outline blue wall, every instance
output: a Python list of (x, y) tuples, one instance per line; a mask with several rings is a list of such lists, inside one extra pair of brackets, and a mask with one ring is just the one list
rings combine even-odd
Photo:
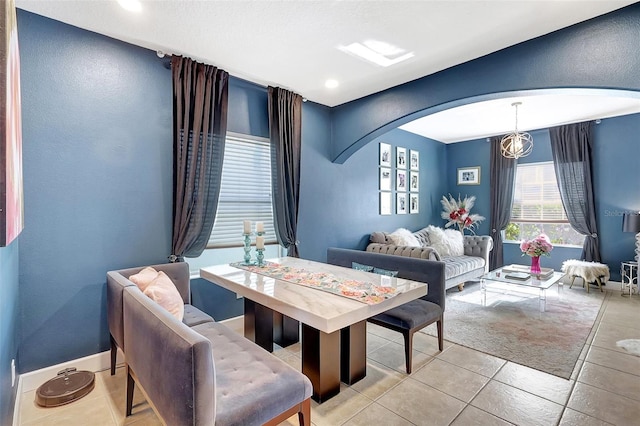
[(18, 305), (19, 289), (18, 270), (19, 266), (18, 257), (18, 245), (21, 237), (17, 238), (8, 247), (0, 248), (0, 424), (9, 426), (12, 422), (16, 388), (11, 387), (11, 372), (10, 368), (11, 360), (17, 358), (17, 338), (16, 333), (18, 321)]
[[(356, 153), (343, 165), (332, 163), (329, 140), (330, 125), (328, 108), (306, 102), (303, 110), (303, 120), (301, 180), (298, 238), (301, 257), (322, 261), (326, 260), (326, 248), (332, 246), (365, 249), (370, 233), (377, 230), (390, 232), (400, 227), (417, 230), (436, 220), (440, 213), (439, 201), (447, 185), (442, 170), (446, 161), (444, 144), (400, 130), (395, 130), (375, 140)], [(418, 150), (420, 154), (420, 199), (419, 214), (380, 216), (379, 211), (379, 147), (378, 142), (384, 142), (396, 147)]]
[(172, 184), (172, 94), (170, 73), (153, 52), (19, 10), (18, 21), (21, 55), (24, 178), (25, 186), (25, 227), (20, 239), (20, 324), (19, 369), (25, 372), (106, 350), (110, 346), (106, 320), (105, 275), (107, 270), (166, 261), (171, 246)]

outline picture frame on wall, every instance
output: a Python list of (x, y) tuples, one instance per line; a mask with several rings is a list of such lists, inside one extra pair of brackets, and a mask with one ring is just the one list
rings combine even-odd
[(382, 167), (380, 168), (379, 189), (382, 191), (391, 191), (392, 189), (392, 180), (391, 169)]
[(386, 143), (381, 142), (379, 145), (379, 165), (383, 167), (390, 167), (392, 166), (391, 159), (392, 156), (391, 151), (391, 145)]
[(406, 191), (407, 189), (407, 172), (404, 170), (397, 170), (396, 175), (396, 190), (399, 191)]
[(391, 215), (392, 213), (392, 193), (390, 192), (380, 192), (380, 215)]
[(415, 150), (410, 150), (410, 170), (413, 170), (418, 171), (419, 169), (419, 152)]
[(397, 193), (396, 196), (396, 214), (406, 214), (407, 212), (407, 194), (405, 193)]
[(457, 185), (480, 185), (480, 174), (481, 170), (480, 166), (473, 166), (475, 167), (457, 168)]
[(419, 212), (419, 195), (417, 194), (411, 193), (409, 196), (409, 204), (410, 214), (418, 214)]
[(21, 93), (20, 80), (20, 65), (16, 10), (14, 0), (1, 2), (3, 9), (0, 15), (0, 39), (0, 69), (5, 70), (0, 75), (0, 103), (5, 106), (0, 109), (0, 119), (3, 125), (1, 134), (0, 151), (0, 247), (6, 247), (14, 241), (24, 228), (24, 202), (22, 148)]
[(396, 168), (399, 169), (406, 169), (407, 167), (407, 155), (406, 148), (398, 147), (396, 149)]
[(413, 172), (410, 172), (409, 186), (409, 190), (412, 192), (418, 192), (419, 190), (419, 172), (411, 171)]

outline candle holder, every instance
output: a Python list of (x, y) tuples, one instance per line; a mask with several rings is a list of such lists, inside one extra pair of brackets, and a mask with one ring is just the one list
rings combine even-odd
[(244, 239), (244, 265), (251, 265), (255, 264), (251, 261), (251, 237), (252, 233), (243, 233)]
[(264, 266), (264, 249), (256, 249), (256, 253), (257, 263), (258, 266)]

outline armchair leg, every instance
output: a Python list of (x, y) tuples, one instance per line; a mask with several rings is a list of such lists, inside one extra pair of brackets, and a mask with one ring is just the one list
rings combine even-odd
[(442, 317), (437, 321), (437, 325), (438, 343), (439, 351), (442, 352), (443, 350), (443, 321)]
[(406, 367), (407, 374), (411, 374), (412, 370), (412, 346), (413, 330), (404, 330), (402, 332), (404, 339)]
[(117, 352), (117, 346), (113, 337), (113, 336), (110, 335), (110, 351), (111, 367), (111, 371), (110, 369), (111, 376), (115, 375), (116, 364)]
[(131, 369), (127, 364), (127, 377), (126, 400), (126, 417), (130, 416), (132, 413), (133, 398), (134, 394), (135, 384), (134, 378), (133, 378)]

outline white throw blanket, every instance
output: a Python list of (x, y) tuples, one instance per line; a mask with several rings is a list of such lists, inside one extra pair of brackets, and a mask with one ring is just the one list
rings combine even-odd
[(609, 267), (607, 265), (595, 262), (591, 262), (576, 260), (568, 260), (563, 263), (561, 271), (571, 276), (577, 276), (582, 278), (589, 283), (594, 282), (598, 279), (603, 283), (608, 281), (610, 277)]

